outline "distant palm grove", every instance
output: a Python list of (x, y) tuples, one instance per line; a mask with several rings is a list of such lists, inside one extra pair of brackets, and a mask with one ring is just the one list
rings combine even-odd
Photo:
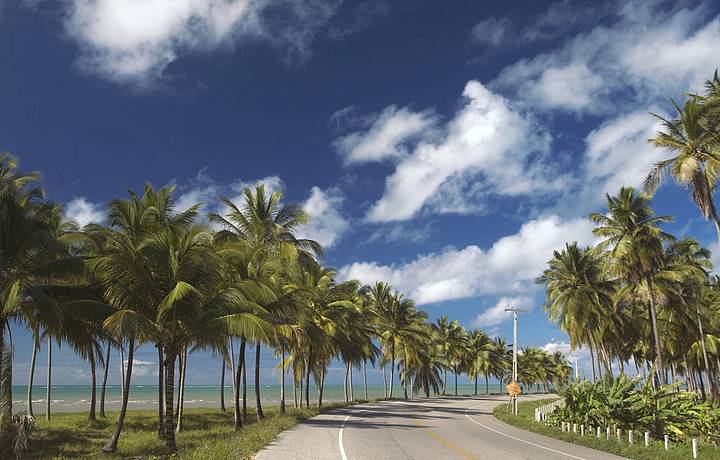
[[(108, 203), (107, 222), (80, 226), (62, 219), (62, 206), (45, 200), (38, 173), (21, 173), (14, 156), (2, 154), (0, 158), (0, 405), (1, 416), (0, 457), (23, 443), (18, 434), (33, 423), (32, 386), (39, 342), (66, 344), (85, 360), (91, 372), (90, 420), (103, 415), (110, 349), (120, 349), (126, 357), (121, 407), (114, 433), (102, 450), (113, 452), (121, 439), (133, 374), (133, 354), (140, 344), (157, 348), (158, 381), (157, 436), (164, 439), (166, 454), (177, 452), (175, 433), (182, 430), (184, 386), (189, 353), (204, 351), (217, 356), (219, 373), (232, 370), (234, 425), (239, 430), (247, 414), (246, 353), (255, 353), (254, 396), (257, 417), (264, 418), (260, 396), (260, 347), (274, 348), (279, 369), (281, 412), (286, 410), (286, 386), (292, 386), (294, 406), (311, 404), (311, 381), (316, 388), (312, 401), (321, 407), (327, 370), (333, 361), (345, 363), (346, 400), (354, 399), (351, 368), (363, 371), (367, 399), (366, 366), (381, 366), (388, 397), (448, 394), (448, 371), (453, 375), (456, 395), (458, 374), (468, 373), (478, 393), (478, 377), (484, 378), (486, 393), (490, 376), (506, 383), (511, 379), (512, 353), (508, 343), (478, 330), (467, 331), (444, 316), (432, 324), (411, 300), (381, 281), (371, 286), (336, 279), (334, 270), (322, 264), (319, 243), (296, 236), (309, 217), (300, 206), (283, 202), (281, 192), (267, 193), (262, 185), (244, 191), (242, 203), (223, 198), (221, 212), (200, 216), (201, 203), (182, 210), (174, 205), (174, 187), (147, 187), (141, 192)], [(598, 244), (584, 248), (573, 242), (555, 253), (537, 282), (545, 288), (548, 317), (569, 335), (572, 348), (588, 349), (592, 381), (608, 380), (632, 367), (650, 386), (682, 381), (698, 398), (720, 400), (720, 279), (711, 275), (710, 251), (691, 238), (677, 239), (663, 228), (672, 218), (654, 214), (650, 197), (667, 174), (686, 187), (704, 218), (713, 220), (720, 240), (720, 221), (713, 197), (720, 174), (720, 80), (716, 73), (703, 94), (689, 95), (672, 119), (661, 119), (662, 131), (649, 141), (673, 154), (649, 171), (644, 192), (627, 187), (607, 197), (607, 212), (590, 214)], [(519, 380), (525, 389), (566, 385), (573, 370), (561, 353), (550, 354), (536, 348), (524, 348), (518, 356)], [(13, 361), (11, 325), (29, 329), (35, 343), (30, 366), (27, 409), (13, 413), (11, 389)], [(100, 387), (99, 415), (96, 411), (96, 387)]]
[[(316, 242), (296, 237), (296, 232), (310, 218), (300, 206), (282, 202), (281, 192), (267, 193), (262, 185), (244, 191), (243, 203), (222, 199), (223, 212), (199, 218), (200, 204), (176, 210), (173, 187), (154, 188), (148, 184), (142, 193), (109, 202), (107, 225), (92, 222), (83, 228), (62, 218), (62, 206), (45, 200), (38, 173), (20, 173), (14, 156), (0, 155), (0, 367), (0, 402), (3, 449), (18, 449), (18, 434), (33, 423), (32, 387), (39, 343), (48, 343), (48, 383), (50, 379), (52, 342), (68, 344), (91, 369), (90, 420), (105, 416), (104, 405), (111, 349), (120, 349), (128, 361), (122, 381), (122, 402), (116, 428), (103, 451), (115, 451), (120, 440), (131, 390), (134, 350), (143, 343), (156, 346), (158, 359), (157, 435), (164, 440), (167, 454), (177, 451), (175, 434), (182, 429), (184, 386), (189, 352), (208, 351), (218, 357), (218, 381), (224, 380), (225, 367), (232, 369), (234, 425), (239, 429), (247, 415), (246, 352), (255, 353), (254, 394), (257, 417), (264, 417), (260, 395), (260, 352), (263, 345), (274, 348), (280, 370), (280, 412), (286, 411), (286, 374), (292, 384), (294, 405), (311, 405), (311, 381), (318, 390), (312, 397), (321, 407), (326, 373), (331, 362), (341, 360), (346, 366), (346, 400), (354, 399), (351, 369), (362, 369), (367, 400), (366, 366), (382, 366), (387, 398), (395, 396), (401, 384), (403, 398), (418, 394), (447, 393), (447, 371), (454, 373), (456, 395), (458, 374), (467, 373), (475, 382), (475, 394), (479, 375), (484, 378), (486, 393), (490, 376), (507, 382), (512, 366), (512, 351), (502, 338), (492, 339), (480, 330), (467, 331), (445, 317), (430, 325), (427, 314), (417, 309), (412, 301), (382, 282), (363, 287), (356, 281), (337, 282), (334, 270), (321, 264), (322, 247)], [(523, 385), (562, 385), (572, 372), (562, 354), (528, 348), (520, 355), (519, 378)], [(10, 324), (27, 328), (34, 338), (28, 385), (28, 405), (23, 412), (13, 413), (11, 391), (13, 356)], [(49, 394), (45, 416), (50, 417)]]
[(720, 401), (720, 278), (712, 274), (711, 252), (691, 237), (679, 239), (664, 230), (664, 224), (672, 221), (672, 216), (657, 216), (651, 205), (652, 195), (667, 175), (687, 188), (691, 198), (703, 217), (714, 222), (720, 244), (720, 221), (714, 200), (714, 192), (720, 176), (720, 79), (717, 73), (707, 82), (705, 94), (690, 94), (683, 105), (675, 104), (675, 118), (657, 117), (663, 129), (649, 142), (669, 153), (670, 157), (656, 164), (646, 178), (644, 192), (625, 186), (615, 196), (607, 195), (607, 212), (590, 214), (598, 242), (594, 247), (579, 247), (577, 243), (568, 243), (564, 249), (556, 252), (537, 282), (546, 288), (546, 306), (550, 319), (567, 332), (574, 348), (583, 347), (590, 352), (592, 380), (612, 379), (615, 373), (624, 373), (629, 365), (645, 377), (646, 384), (657, 386), (681, 381), (700, 398)]

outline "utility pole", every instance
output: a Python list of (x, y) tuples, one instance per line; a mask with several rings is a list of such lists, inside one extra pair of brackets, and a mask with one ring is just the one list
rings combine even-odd
[[(513, 329), (514, 327), (513, 336), (513, 382), (517, 384), (518, 374), (517, 351), (518, 350), (517, 329), (517, 324), (518, 312), (526, 312), (527, 310), (519, 309), (515, 307), (505, 308), (505, 311), (509, 311), (513, 313)], [(517, 416), (517, 397), (512, 395), (512, 406), (513, 414)]]

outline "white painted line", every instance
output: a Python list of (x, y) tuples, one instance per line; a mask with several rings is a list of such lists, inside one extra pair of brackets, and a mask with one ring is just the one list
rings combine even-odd
[[(352, 415), (357, 413), (369, 411), (373, 409), (377, 409), (382, 408), (377, 406), (370, 406), (365, 409), (352, 410), (344, 419), (339, 430), (338, 439), (338, 445), (340, 452), (342, 460), (348, 460), (346, 452), (344, 448), (343, 439), (343, 435), (346, 423)], [(402, 404), (402, 402), (398, 401), (384, 401), (394, 404)]]
[[(586, 460), (586, 459), (540, 445), (499, 431), (494, 429), (479, 422), (471, 417), (468, 413), (469, 410), (480, 406), (478, 405), (466, 409), (465, 416), (472, 422), (486, 429), (495, 433), (539, 448), (572, 458), (579, 460)], [(342, 460), (347, 460), (344, 456)]]
[(343, 434), (346, 422), (351, 417), (352, 413), (345, 417), (339, 430), (338, 440), (338, 444), (342, 460), (347, 460), (347, 456), (345, 450), (344, 451), (343, 438)]
[(338, 444), (342, 460), (348, 460), (344, 447), (343, 442), (343, 435), (346, 423), (352, 415), (356, 413), (365, 412), (365, 408), (360, 410), (353, 410), (347, 415), (343, 421), (339, 430), (338, 439)]

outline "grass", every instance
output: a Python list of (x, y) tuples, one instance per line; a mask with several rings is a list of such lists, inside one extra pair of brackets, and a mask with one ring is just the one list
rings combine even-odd
[[(583, 437), (578, 434), (561, 431), (559, 428), (548, 426), (534, 420), (534, 409), (557, 399), (557, 398), (520, 402), (518, 406), (518, 416), (513, 416), (507, 403), (495, 408), (493, 415), (500, 420), (516, 427), (565, 441), (629, 458), (641, 460), (673, 460), (685, 458), (692, 459), (692, 453), (690, 444), (671, 445), (670, 450), (666, 452), (661, 441), (651, 440), (650, 447), (645, 447), (642, 434), (637, 432), (634, 445), (628, 445), (626, 436), (621, 443), (614, 438), (609, 439), (597, 438), (588, 434)], [(720, 460), (720, 448), (714, 445), (702, 444), (699, 447), (699, 459)]]
[[(107, 419), (100, 419), (96, 422), (88, 422), (86, 413), (61, 413), (53, 414), (51, 421), (38, 420), (38, 428), (33, 434), (24, 458), (31, 459), (98, 458), (106, 459), (119, 458), (163, 458), (164, 442), (157, 437), (157, 412), (150, 410), (130, 410), (127, 415), (117, 452), (109, 455), (101, 453), (101, 449), (110, 437), (115, 425), (118, 413), (108, 413)], [(254, 411), (249, 409), (247, 422), (239, 432), (234, 431), (232, 410), (224, 413), (216, 409), (196, 409), (186, 408), (183, 420), (183, 431), (176, 436), (180, 458), (189, 459), (245, 459), (250, 458), (277, 437), (280, 432), (292, 428), (299, 422), (318, 414), (345, 405), (329, 403), (320, 410), (315, 408), (305, 409), (288, 408), (286, 415), (279, 415), (279, 407), (264, 407), (266, 418), (258, 423)]]

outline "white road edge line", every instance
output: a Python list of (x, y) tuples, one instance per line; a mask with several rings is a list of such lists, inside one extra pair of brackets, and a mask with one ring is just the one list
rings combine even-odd
[(339, 430), (338, 439), (338, 444), (342, 460), (348, 460), (344, 447), (343, 442), (343, 434), (345, 427), (346, 423), (352, 415), (358, 413), (367, 411), (365, 408), (360, 410), (353, 410), (347, 415), (343, 421)]
[[(579, 460), (588, 460), (581, 457), (576, 456), (540, 445), (499, 431), (485, 425), (472, 418), (468, 413), (469, 410), (480, 406), (478, 405), (466, 409), (465, 416), (472, 422), (482, 427), (495, 433), (542, 449), (549, 451), (572, 458)], [(348, 460), (344, 457), (343, 455), (343, 460)]]
[[(343, 442), (343, 435), (346, 423), (350, 418), (353, 414), (369, 411), (373, 409), (377, 409), (379, 407), (373, 406), (364, 409), (352, 410), (344, 419), (339, 430), (338, 437), (338, 446), (340, 451), (341, 459), (344, 460), (348, 460), (347, 457)], [(384, 401), (393, 404), (401, 404), (401, 402), (397, 401)]]

